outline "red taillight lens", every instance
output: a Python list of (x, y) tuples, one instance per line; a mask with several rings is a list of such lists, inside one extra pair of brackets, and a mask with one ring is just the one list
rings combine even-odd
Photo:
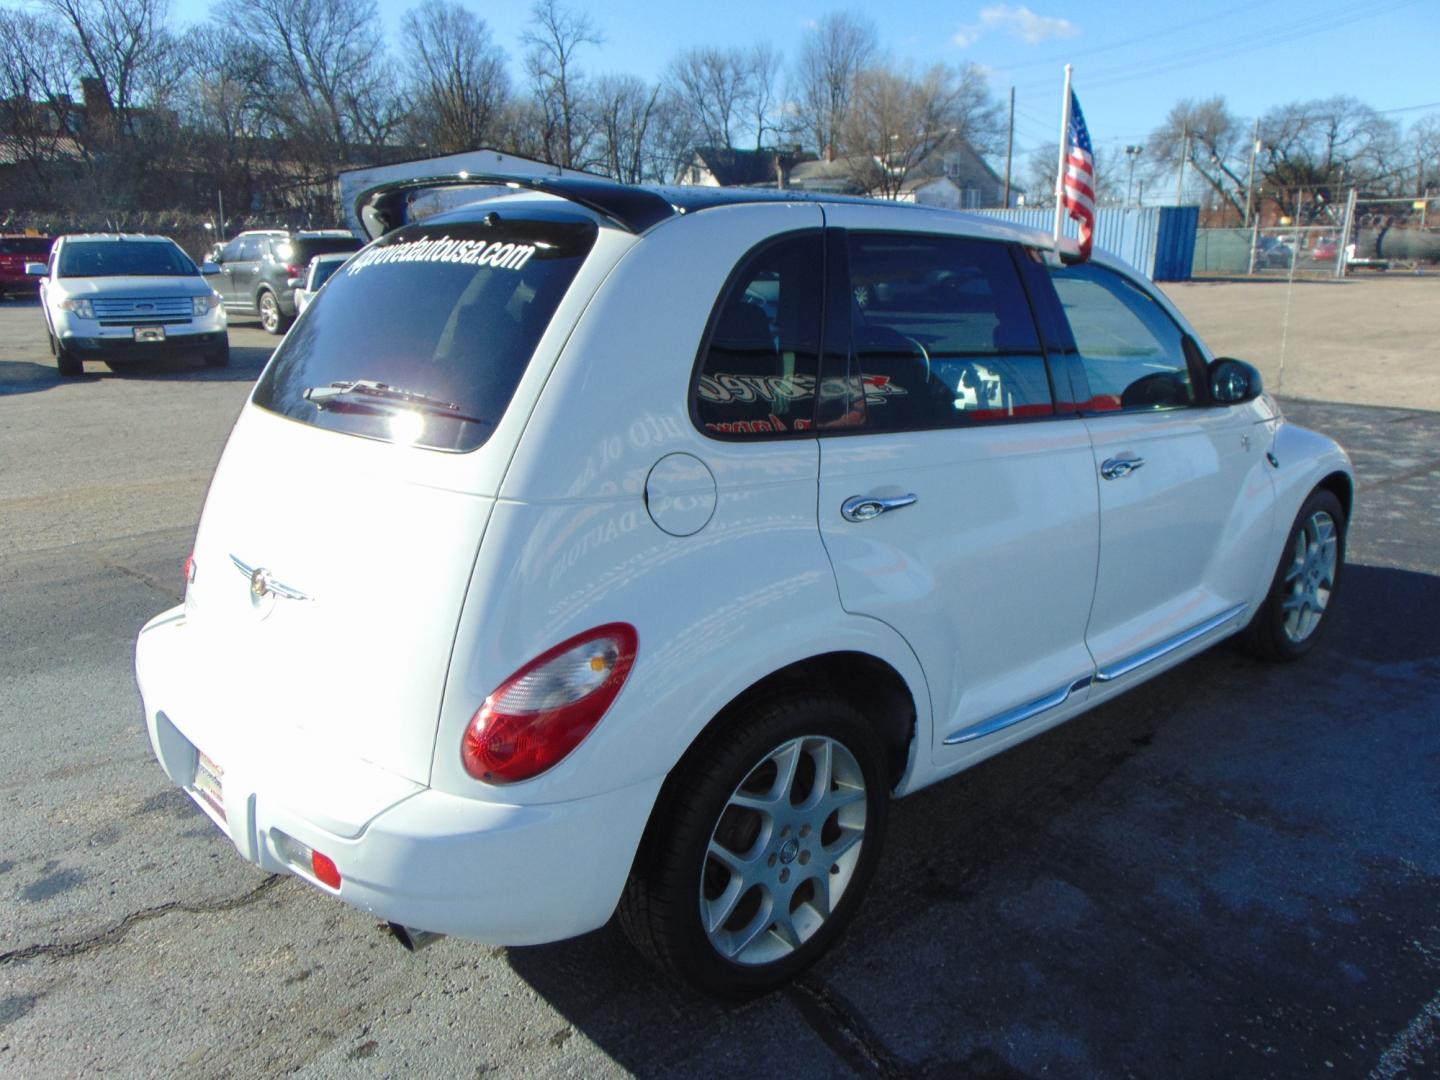
[(293, 277), (301, 276), (304, 268), (300, 266), (288, 265), (286, 269), (288, 276)]
[(518, 670), (487, 697), (467, 727), (462, 743), (462, 762), (469, 775), (489, 783), (511, 783), (531, 778), (558, 763), (576, 747), (596, 725), (616, 698), (635, 660), (638, 639), (634, 627), (620, 622), (598, 627), (559, 644)]
[(311, 859), (313, 872), (316, 879), (327, 886), (335, 890), (339, 890), (341, 886), (341, 876), (336, 865), (332, 859), (317, 851), (313, 851)]
[(187, 586), (195, 581), (196, 571), (196, 561), (193, 553), (186, 557), (182, 566), (184, 582)]

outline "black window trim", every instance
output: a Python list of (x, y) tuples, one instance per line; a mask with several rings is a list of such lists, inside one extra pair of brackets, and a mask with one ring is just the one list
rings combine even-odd
[[(926, 432), (955, 433), (990, 427), (1026, 425), (1078, 418), (1079, 414), (1071, 402), (1063, 409), (1050, 351), (1021, 262), (1023, 257), (1016, 242), (963, 233), (917, 229), (831, 227), (826, 233), (835, 233), (841, 254), (831, 266), (843, 266), (846, 291), (848, 296), (850, 279), (848, 234), (875, 234), (958, 239), (1003, 246), (1007, 248), (1030, 313), (1044, 362), (1054, 410), (1051, 414), (1025, 417), (1006, 417), (970, 421), (963, 425), (929, 425), (896, 430), (878, 430), (867, 427), (817, 427), (817, 434), (822, 438), (869, 436), (903, 437)], [(854, 361), (849, 318), (840, 320), (844, 337), (838, 352), (845, 360), (843, 378), (850, 379)], [(827, 371), (826, 365), (830, 358), (830, 341), (822, 340), (820, 380), (835, 376), (834, 370)]]
[[(823, 339), (827, 324), (827, 269), (830, 262), (828, 246), (830, 230), (817, 224), (770, 235), (747, 250), (736, 262), (720, 291), (708, 317), (705, 330), (693, 364), (687, 392), (687, 408), (692, 424), (702, 436), (716, 441), (745, 444), (762, 442), (791, 441), (816, 438), (815, 419), (827, 342)], [(810, 427), (804, 430), (758, 433), (721, 432), (707, 429), (699, 414), (698, 387), (721, 314), (744, 272), (748, 270), (756, 257), (773, 246), (802, 236), (820, 236), (822, 250), (821, 265), (822, 283), (820, 319), (816, 329), (818, 342), (816, 388), (811, 400)]]

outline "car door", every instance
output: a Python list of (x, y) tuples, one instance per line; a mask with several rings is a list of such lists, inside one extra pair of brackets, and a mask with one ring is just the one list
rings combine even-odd
[[(935, 760), (943, 768), (997, 748), (1080, 707), (1094, 669), (1083, 640), (1098, 555), (1098, 507), (1088, 433), (1065, 401), (1056, 401), (1017, 260), (1024, 256), (1006, 242), (894, 227), (917, 219), (862, 207), (827, 208), (827, 222), (851, 226), (838, 237), (849, 285), (827, 305), (826, 372), (821, 404), (820, 526), (845, 610), (883, 620), (903, 634), (924, 667), (936, 722)], [(830, 342), (849, 339), (835, 356)]]
[(244, 238), (238, 237), (225, 244), (215, 259), (220, 268), (220, 273), (213, 276), (213, 286), (220, 295), (225, 305), (232, 305), (236, 299), (234, 284), (234, 271), (240, 259), (240, 254)]
[(255, 287), (263, 254), (264, 238), (252, 235), (239, 237), (240, 245), (235, 261), (231, 264), (230, 285), (232, 292), (230, 299), (233, 305), (248, 311), (255, 311)]
[(1204, 357), (1165, 303), (1138, 280), (1099, 264), (1052, 268), (1049, 276), (1071, 337), (1071, 372), (1093, 446), (1093, 467), (1100, 494), (1100, 555), (1095, 596), (1086, 634), (1100, 683), (1122, 678), (1182, 647), (1223, 633), (1247, 612), (1265, 572), (1261, 555), (1272, 526), (1273, 490), (1265, 458), (1269, 432), (1253, 410), (1210, 405)]

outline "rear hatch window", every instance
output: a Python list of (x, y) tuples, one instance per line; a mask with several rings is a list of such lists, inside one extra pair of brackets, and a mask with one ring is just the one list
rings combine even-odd
[(324, 237), (300, 237), (287, 241), (283, 241), (276, 245), (276, 254), (282, 261), (303, 267), (317, 255), (358, 251), (364, 243), (356, 237), (334, 236)]
[(44, 261), (48, 256), (52, 242), (49, 238), (41, 237), (8, 237), (0, 239), (0, 255), (23, 256), (36, 261)]
[(524, 219), (488, 214), (484, 221), (446, 222), (433, 219), (384, 236), (346, 263), (291, 330), (258, 382), (252, 401), (258, 406), (297, 421), (348, 434), (462, 453), (480, 447), (499, 423), (547, 325), (593, 245), (598, 231), (592, 220), (570, 215), (541, 216), (529, 211)]

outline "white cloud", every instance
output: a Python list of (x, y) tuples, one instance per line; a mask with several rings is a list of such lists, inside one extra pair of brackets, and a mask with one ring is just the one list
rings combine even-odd
[(1037, 14), (1024, 5), (1012, 7), (1008, 4), (997, 4), (982, 9), (975, 23), (962, 24), (951, 38), (956, 46), (965, 47), (972, 45), (984, 34), (991, 31), (1005, 32), (1020, 38), (1030, 45), (1054, 38), (1070, 38), (1079, 34), (1079, 28), (1067, 18)]

